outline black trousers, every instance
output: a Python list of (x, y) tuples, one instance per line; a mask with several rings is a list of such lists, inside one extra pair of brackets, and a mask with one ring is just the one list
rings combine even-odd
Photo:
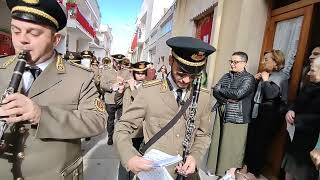
[(108, 137), (111, 138), (113, 137), (114, 129), (114, 125), (116, 117), (118, 118), (116, 119), (120, 119), (120, 118), (122, 114), (122, 105), (111, 104), (107, 104), (106, 107), (108, 115), (107, 123), (107, 127)]

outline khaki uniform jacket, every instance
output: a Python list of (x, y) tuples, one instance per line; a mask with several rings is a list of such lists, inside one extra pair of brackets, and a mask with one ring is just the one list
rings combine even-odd
[(116, 83), (117, 81), (117, 72), (113, 67), (102, 70), (102, 73), (100, 81), (100, 86), (102, 90), (103, 90), (105, 94), (104, 95), (105, 103), (108, 104), (116, 104), (114, 99), (115, 97), (116, 91), (115, 93), (112, 89), (112, 85)]
[[(124, 92), (125, 93), (116, 93), (115, 96), (115, 100), (118, 105), (122, 105), (123, 111), (122, 111), (123, 113), (127, 110), (134, 100), (138, 93), (138, 91), (143, 87), (139, 87), (138, 89), (131, 90), (130, 87), (127, 87)], [(134, 133), (132, 135), (133, 138), (139, 137), (143, 137), (143, 135), (142, 128), (138, 128), (138, 130)], [(142, 127), (142, 124), (141, 125)]]
[(128, 70), (124, 69), (119, 71), (117, 71), (112, 67), (113, 68), (108, 68), (103, 71), (101, 77), (100, 81), (100, 85), (101, 89), (105, 92), (105, 100), (106, 104), (116, 104), (115, 97), (116, 92), (113, 91), (111, 86), (117, 82), (117, 76), (123, 76), (125, 80), (129, 79), (130, 74)]
[[(93, 73), (70, 64), (64, 62), (60, 56), (57, 56), (57, 60), (48, 65), (48, 66), (34, 82), (28, 94), (28, 96), (41, 107), (42, 112), (40, 121), (38, 125), (31, 125), (27, 122), (15, 123), (8, 128), (5, 134), (6, 148), (0, 151), (0, 180), (6, 180), (22, 178), (29, 180), (65, 180), (82, 179), (82, 171), (81, 138), (94, 136), (104, 132), (104, 126), (105, 116), (104, 104), (98, 98), (97, 90), (93, 82)], [(4, 92), (11, 78), (16, 61), (11, 62), (8, 58), (0, 59), (0, 92)]]
[(128, 86), (123, 93), (118, 93), (118, 91), (115, 95), (115, 100), (116, 104), (121, 105), (123, 105), (123, 113), (127, 110), (134, 100), (137, 95), (139, 90), (137, 89), (131, 90), (130, 86), (129, 88)]
[(94, 74), (94, 82), (97, 87), (101, 86), (100, 85), (100, 77), (101, 77), (100, 73), (100, 69), (96, 66), (91, 66), (91, 69)]
[[(138, 151), (132, 146), (131, 137), (139, 127), (143, 129), (144, 141), (147, 142), (152, 137), (170, 121), (179, 110), (174, 94), (169, 89), (166, 81), (162, 82), (158, 81), (158, 83), (153, 82), (153, 85), (141, 89), (133, 102), (127, 110), (125, 111), (120, 120), (115, 126), (114, 139), (116, 147), (120, 155), (121, 161), (125, 168), (129, 159), (136, 155), (140, 155)], [(196, 159), (197, 163), (200, 163), (210, 143), (210, 134), (209, 130), (210, 120), (210, 112), (211, 104), (209, 92), (202, 90), (199, 97), (198, 110), (195, 124), (196, 128), (192, 140), (191, 155)], [(185, 135), (186, 127), (186, 117), (184, 114), (180, 119), (171, 129), (154, 144), (148, 150), (157, 149), (169, 154), (174, 155), (180, 154), (182, 156), (183, 149), (182, 144)], [(175, 180), (175, 175), (174, 171), (175, 165), (173, 165), (168, 168), (169, 172)], [(190, 92), (188, 92), (186, 97), (189, 97)]]
[(96, 66), (91, 66), (91, 69), (94, 74), (94, 83), (98, 90), (98, 92), (101, 98), (102, 97), (104, 96), (104, 93), (100, 86), (100, 82), (102, 71), (102, 69)]

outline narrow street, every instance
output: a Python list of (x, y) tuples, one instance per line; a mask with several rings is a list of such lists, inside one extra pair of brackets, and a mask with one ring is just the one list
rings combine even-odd
[[(118, 167), (120, 162), (119, 157), (116, 151), (114, 146), (107, 145), (107, 132), (93, 138), (89, 141), (84, 141), (82, 148), (84, 156), (84, 180), (117, 180)], [(201, 180), (216, 180), (217, 178), (208, 176), (202, 171), (200, 171)], [(259, 180), (266, 180), (266, 178), (259, 178)]]

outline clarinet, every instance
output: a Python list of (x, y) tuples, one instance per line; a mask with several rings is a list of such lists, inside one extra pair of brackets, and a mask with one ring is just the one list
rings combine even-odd
[[(26, 63), (31, 57), (29, 51), (28, 51), (25, 50), (20, 53), (19, 53), (16, 66), (15, 66), (13, 74), (9, 83), (9, 85), (0, 98), (0, 107), (3, 103), (3, 100), (9, 95), (16, 93), (17, 91), (22, 78), (22, 75), (25, 69)], [(3, 147), (5, 144), (3, 137), (4, 133), (8, 127), (8, 125), (4, 119), (2, 119), (7, 117), (0, 117), (0, 147)]]
[[(187, 126), (186, 133), (184, 139), (182, 143), (183, 147), (183, 161), (185, 164), (187, 156), (190, 154), (191, 144), (191, 140), (195, 129), (195, 125), (194, 123), (196, 119), (196, 117), (198, 102), (201, 85), (201, 76), (194, 80), (192, 90), (193, 90), (192, 95), (192, 99), (190, 107), (189, 105), (189, 110), (187, 122)], [(178, 174), (177, 180), (185, 180), (186, 178), (186, 177), (180, 174)]]

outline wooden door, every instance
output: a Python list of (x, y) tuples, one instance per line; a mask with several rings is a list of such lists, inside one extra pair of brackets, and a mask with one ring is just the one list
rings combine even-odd
[[(299, 2), (272, 11), (271, 16), (267, 24), (263, 45), (261, 53), (261, 59), (264, 51), (274, 49), (280, 49), (286, 54), (286, 61), (291, 60), (292, 67), (290, 69), (288, 76), (290, 76), (289, 85), (289, 93), (288, 100), (293, 101), (296, 97), (299, 86), (303, 64), (303, 63), (307, 56), (308, 44), (310, 29), (314, 6), (313, 4), (299, 7), (297, 5)], [(271, 146), (268, 161), (264, 170), (264, 175), (269, 179), (278, 179), (279, 174), (284, 153), (284, 146), (286, 142), (286, 124), (284, 119), (282, 119), (283, 125), (280, 132), (276, 136)], [(283, 36), (290, 36), (289, 38)], [(259, 66), (260, 71), (261, 66)]]

